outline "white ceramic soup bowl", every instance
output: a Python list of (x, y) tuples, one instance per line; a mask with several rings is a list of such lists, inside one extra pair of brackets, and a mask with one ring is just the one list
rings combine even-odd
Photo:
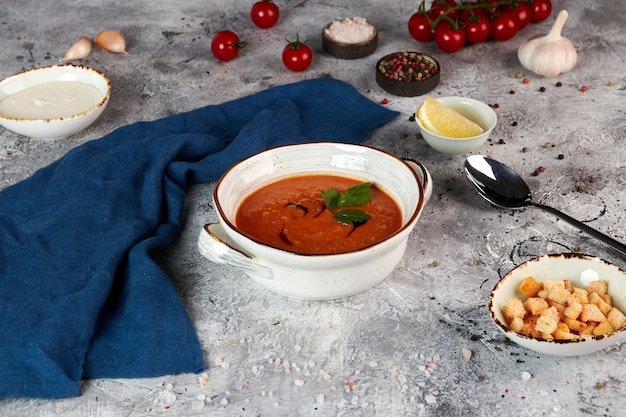
[(415, 119), (424, 140), (434, 149), (444, 154), (455, 156), (466, 154), (474, 151), (480, 148), (487, 140), (490, 136), (497, 123), (497, 116), (494, 110), (488, 105), (480, 101), (471, 98), (453, 96), (449, 97), (440, 97), (435, 99), (440, 103), (456, 111), (479, 125), (483, 128), (483, 133), (476, 136), (465, 138), (451, 138), (434, 133), (425, 128), (417, 116)]
[[(386, 152), (362, 145), (320, 142), (277, 147), (254, 155), (232, 166), (217, 183), (213, 196), (219, 222), (205, 225), (200, 234), (198, 244), (201, 254), (213, 262), (241, 269), (255, 282), (276, 293), (293, 298), (315, 300), (326, 300), (351, 296), (370, 289), (385, 279), (396, 266), (405, 253), (407, 240), (432, 192), (432, 180), (427, 170), (420, 162), (400, 159)], [(382, 241), (362, 249), (341, 253), (325, 255), (300, 254), (272, 247), (249, 236), (237, 229), (235, 217), (239, 204), (248, 194), (264, 185), (283, 178), (307, 174), (324, 174), (345, 176), (374, 183), (397, 201), (403, 215), (402, 228)]]
[(550, 340), (526, 336), (515, 332), (509, 328), (501, 308), (513, 297), (521, 298), (516, 290), (524, 278), (531, 276), (540, 282), (550, 279), (562, 280), (569, 279), (574, 287), (586, 288), (590, 280), (601, 280), (608, 283), (608, 293), (611, 297), (614, 306), (626, 315), (626, 272), (614, 265), (597, 257), (578, 254), (567, 253), (546, 255), (528, 261), (516, 267), (501, 278), (492, 291), (489, 300), (489, 309), (491, 317), (498, 328), (512, 341), (526, 348), (545, 354), (560, 356), (576, 356), (588, 354), (599, 351), (623, 341), (626, 336), (626, 325), (609, 334), (573, 340)]
[(45, 139), (63, 138), (77, 133), (92, 124), (103, 112), (108, 102), (111, 92), (111, 87), (108, 78), (98, 70), (86, 66), (63, 64), (46, 67), (36, 68), (13, 75), (0, 81), (0, 103), (8, 103), (27, 89), (40, 88), (56, 83), (63, 82), (61, 95), (58, 90), (40, 90), (27, 100), (22, 101), (21, 110), (17, 112), (15, 104), (11, 103), (7, 111), (0, 111), (0, 125), (14, 132), (31, 137)]

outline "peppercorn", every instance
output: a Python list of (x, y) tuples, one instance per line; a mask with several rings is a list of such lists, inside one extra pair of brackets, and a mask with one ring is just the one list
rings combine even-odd
[(399, 138), (402, 139), (406, 138), (407, 136), (407, 134), (402, 132), (403, 133), (399, 133)]
[(556, 86), (559, 87), (563, 86), (562, 85), (562, 82), (558, 81), (557, 83), (556, 81)]
[(540, 93), (541, 92), (545, 92), (546, 91), (545, 86), (544, 88), (543, 86), (539, 88)]
[(409, 121), (412, 122), (413, 122), (417, 119), (416, 118), (415, 114), (413, 114), (409, 117)]
[(543, 172), (545, 171), (545, 167), (543, 166), (539, 166), (537, 169), (538, 172)]
[(504, 139), (499, 139), (498, 142), (498, 144), (505, 144), (505, 143)]
[(538, 176), (539, 174), (538, 170), (534, 170), (532, 174), (532, 176)]
[(388, 99), (385, 98), (381, 100), (381, 104), (385, 105), (388, 104)]
[(515, 127), (516, 125), (517, 127), (518, 123), (517, 121), (513, 121), (511, 124), (511, 126)]
[(530, 149), (526, 146), (525, 145), (522, 149), (522, 150), (523, 153), (527, 153), (529, 150)]
[(582, 87), (581, 85), (581, 90), (582, 92), (586, 92), (587, 91), (587, 87), (583, 85)]
[(564, 155), (562, 154), (560, 154), (556, 157), (560, 160), (564, 159)]
[(514, 90), (510, 90), (509, 93), (510, 94), (515, 94), (515, 91)]
[(587, 185), (583, 182), (578, 182), (576, 185), (576, 187), (578, 191), (582, 191), (585, 190), (586, 186)]
[(544, 148), (548, 148), (552, 147), (552, 146), (551, 142), (547, 141), (545, 142), (544, 142), (543, 146)]
[(527, 78), (523, 78), (522, 82), (525, 84), (529, 84), (529, 79)]

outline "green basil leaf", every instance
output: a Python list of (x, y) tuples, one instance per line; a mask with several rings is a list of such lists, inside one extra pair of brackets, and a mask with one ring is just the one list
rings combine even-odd
[(350, 224), (356, 222), (364, 222), (372, 218), (371, 216), (364, 212), (359, 210), (342, 210), (332, 216), (337, 221), (344, 224)]
[(335, 188), (334, 188), (324, 191), (320, 191), (325, 203), (325, 206), (330, 209), (339, 207), (340, 192)]
[(339, 199), (339, 207), (347, 207), (364, 205), (370, 201), (370, 182), (365, 182), (348, 188), (347, 192), (341, 195)]

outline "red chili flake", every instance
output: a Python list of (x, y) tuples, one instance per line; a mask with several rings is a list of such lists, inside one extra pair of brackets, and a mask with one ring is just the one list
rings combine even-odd
[(491, 107), (496, 109), (499, 108), (499, 104), (497, 103), (492, 104), (490, 105)]
[(505, 390), (505, 393), (509, 394), (507, 393), (509, 393), (509, 389), (507, 387)]
[(540, 166), (536, 169), (540, 172), (544, 172), (545, 171), (545, 167), (544, 166)]
[(529, 84), (529, 79), (527, 78), (523, 78), (522, 82), (525, 84)]
[(526, 399), (526, 396), (522, 396), (521, 399), (524, 400)]
[(351, 388), (353, 388), (357, 383), (355, 381), (349, 380), (347, 382), (346, 380), (346, 385), (350, 387)]
[(586, 92), (587, 91), (587, 87), (584, 85), (583, 86), (582, 85), (580, 89), (582, 92)]
[(381, 102), (383, 105), (389, 104), (388, 103), (388, 99), (384, 98), (386, 99), (382, 99)]

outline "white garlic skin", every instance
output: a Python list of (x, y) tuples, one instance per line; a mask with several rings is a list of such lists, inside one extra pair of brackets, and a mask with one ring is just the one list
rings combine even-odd
[(82, 36), (69, 48), (61, 60), (62, 61), (66, 61), (77, 60), (82, 59), (86, 57), (91, 53), (92, 49), (92, 44), (90, 40), (86, 37)]
[(94, 43), (100, 48), (105, 51), (109, 52), (126, 54), (126, 41), (124, 35), (117, 30), (111, 29), (100, 32), (96, 35), (94, 39)]
[(524, 42), (518, 49), (518, 58), (522, 66), (536, 74), (551, 78), (563, 73), (570, 71), (576, 65), (577, 59), (577, 52), (570, 40), (565, 37), (561, 36), (561, 32), (569, 13), (565, 10), (561, 10), (558, 15), (553, 27), (548, 34), (535, 36)]

